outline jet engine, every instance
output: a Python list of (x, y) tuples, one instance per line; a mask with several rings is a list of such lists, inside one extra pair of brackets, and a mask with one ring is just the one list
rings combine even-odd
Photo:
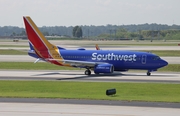
[(95, 66), (94, 69), (94, 73), (98, 74), (99, 73), (113, 73), (114, 69), (114, 66), (111, 64), (99, 64)]

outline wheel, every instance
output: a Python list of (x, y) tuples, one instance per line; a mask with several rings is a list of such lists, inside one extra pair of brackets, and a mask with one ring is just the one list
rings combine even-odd
[(88, 68), (85, 72), (85, 75), (91, 75), (91, 72)]
[(147, 72), (147, 76), (150, 76), (152, 74), (149, 72)]

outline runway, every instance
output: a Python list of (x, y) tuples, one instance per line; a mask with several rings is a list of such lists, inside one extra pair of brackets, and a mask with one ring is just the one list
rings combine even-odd
[(146, 72), (143, 72), (139, 73), (138, 71), (132, 72), (121, 72), (123, 73), (116, 72), (112, 74), (103, 74), (97, 75), (93, 74), (89, 76), (85, 75), (84, 74), (84, 70), (76, 71), (71, 71), (73, 70), (67, 71), (62, 70), (50, 71), (45, 71), (39, 70), (41, 71), (33, 70), (35, 71), (27, 70), (0, 70), (0, 80), (35, 80), (62, 81), (78, 81), (105, 82), (144, 82), (163, 83), (180, 83), (180, 73), (166, 73), (152, 72), (152, 75), (147, 77)]

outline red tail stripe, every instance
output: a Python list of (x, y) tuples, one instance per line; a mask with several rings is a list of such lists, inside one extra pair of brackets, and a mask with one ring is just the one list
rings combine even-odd
[(26, 29), (26, 31), (28, 38), (33, 45), (34, 46), (35, 46), (38, 51), (40, 51), (49, 50), (47, 48), (37, 34), (34, 30), (32, 26), (30, 24), (26, 19), (24, 16), (24, 21)]

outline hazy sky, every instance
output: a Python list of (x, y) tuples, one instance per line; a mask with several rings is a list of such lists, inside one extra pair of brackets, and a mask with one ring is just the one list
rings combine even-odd
[(166, 24), (170, 25), (175, 24), (180, 25), (180, 0), (0, 0), (0, 26), (10, 26), (8, 25), (14, 26), (25, 27), (22, 18), (24, 16), (30, 16), (39, 27), (44, 26), (65, 26), (86, 25), (104, 25), (111, 24), (115, 25), (138, 24), (150, 23)]

